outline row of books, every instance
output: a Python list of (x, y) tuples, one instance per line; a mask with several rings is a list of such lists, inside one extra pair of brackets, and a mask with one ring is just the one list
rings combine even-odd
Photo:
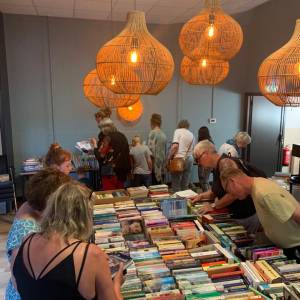
[(282, 250), (272, 245), (256, 246), (243, 227), (234, 223), (225, 211), (216, 211), (206, 217), (194, 215), (195, 209), (192, 215), (187, 213), (187, 199), (179, 198), (155, 199), (148, 197), (139, 197), (135, 199), (104, 205), (96, 205), (94, 211), (95, 242), (105, 251), (111, 255), (116, 252), (123, 252), (134, 261), (128, 268), (122, 291), (124, 299), (163, 299), (167, 300), (178, 299), (280, 299), (285, 293), (296, 294), (295, 288), (291, 288), (291, 282), (296, 288), (300, 278), (300, 265), (293, 261), (288, 261), (284, 255)]
[(149, 198), (156, 199), (158, 199), (168, 197), (170, 196), (170, 194), (168, 190), (168, 186), (166, 184), (163, 184), (159, 185), (153, 185), (148, 187), (148, 188), (144, 186), (134, 187), (127, 188), (127, 191), (129, 195), (132, 199), (141, 198), (145, 198), (149, 196)]

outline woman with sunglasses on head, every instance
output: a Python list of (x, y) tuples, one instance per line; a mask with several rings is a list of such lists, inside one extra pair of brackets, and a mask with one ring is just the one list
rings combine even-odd
[(13, 273), (16, 287), (20, 293), (21, 299), (28, 300), (81, 300), (85, 299), (118, 300), (122, 299), (120, 290), (123, 279), (122, 274), (123, 270), (122, 265), (112, 282), (107, 256), (100, 248), (87, 242), (92, 233), (92, 213), (94, 196), (89, 189), (76, 182), (71, 182), (63, 185), (54, 192), (50, 197), (42, 220), (40, 233), (31, 235), (24, 241), (19, 250), (13, 253)]

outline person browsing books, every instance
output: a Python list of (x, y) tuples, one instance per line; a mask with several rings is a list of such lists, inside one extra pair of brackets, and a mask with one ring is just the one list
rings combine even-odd
[[(49, 197), (58, 187), (67, 182), (71, 181), (71, 177), (54, 168), (45, 168), (32, 176), (26, 184), (25, 193), (26, 201), (18, 210), (12, 225), (9, 231), (6, 246), (7, 258), (11, 264), (13, 252), (17, 250), (22, 243), (23, 239), (31, 233), (40, 231), (40, 222)], [(20, 296), (14, 286), (11, 279), (9, 281), (6, 290), (5, 300), (20, 300)]]
[(134, 181), (133, 182), (134, 186), (138, 186), (145, 185), (147, 188), (150, 184), (151, 186), (152, 176), (152, 163), (151, 156), (152, 154), (148, 146), (144, 145), (141, 144), (141, 141), (139, 136), (135, 136), (132, 141), (132, 147), (130, 151), (130, 155), (132, 164), (132, 173), (134, 177)]
[(196, 145), (194, 149), (194, 157), (198, 164), (204, 167), (213, 169), (213, 182), (211, 190), (200, 194), (191, 198), (192, 202), (195, 203), (201, 201), (218, 199), (215, 203), (207, 205), (199, 212), (203, 214), (216, 209), (227, 207), (234, 220), (239, 224), (244, 226), (249, 233), (256, 233), (260, 226), (253, 201), (250, 195), (241, 203), (233, 196), (225, 191), (221, 185), (220, 176), (221, 170), (229, 167), (234, 168), (240, 168), (234, 161), (224, 154), (222, 156), (217, 153), (215, 145), (208, 140), (203, 140)]
[(227, 140), (226, 143), (222, 144), (218, 152), (219, 154), (220, 155), (225, 154), (232, 157), (241, 157), (242, 149), (247, 147), (251, 142), (251, 138), (247, 132), (238, 132), (234, 137), (234, 138)]
[(152, 154), (153, 163), (152, 184), (158, 184), (162, 183), (163, 179), (165, 162), (166, 142), (167, 141), (165, 133), (161, 129), (162, 118), (160, 114), (153, 113), (150, 122), (151, 126), (151, 130), (148, 137), (148, 145), (150, 150)]
[(174, 132), (174, 134), (171, 148), (168, 155), (168, 165), (171, 159), (175, 159), (179, 158), (184, 160), (184, 166), (182, 171), (176, 172), (172, 172), (171, 174), (172, 188), (173, 192), (179, 192), (177, 191), (187, 190), (190, 183), (193, 161), (193, 155), (194, 137), (193, 133), (189, 129), (190, 125), (187, 120), (181, 120), (178, 124), (177, 128)]
[(276, 183), (268, 179), (259, 177), (249, 177), (239, 169), (229, 168), (221, 172), (221, 179), (224, 189), (235, 198), (242, 200), (251, 195), (256, 208), (257, 214), (267, 237), (276, 245), (283, 248), (285, 255), (290, 259), (296, 259), (299, 264), (300, 262), (300, 205), (294, 197), (286, 190), (281, 187)]
[(109, 266), (107, 255), (97, 246), (86, 242), (91, 236), (93, 229), (93, 206), (94, 196), (92, 192), (79, 183), (74, 181), (62, 185), (50, 196), (47, 205), (41, 224), (41, 229), (40, 233), (30, 235), (22, 244), (18, 251), (14, 252), (12, 256), (12, 270), (16, 285), (22, 299), (27, 300), (82, 300), (86, 299), (111, 300), (123, 300), (120, 290), (123, 280), (123, 269), (122, 264), (113, 281)]
[(59, 144), (55, 143), (51, 144), (45, 158), (45, 163), (46, 167), (50, 167), (55, 168), (67, 175), (72, 171), (72, 167), (71, 154), (70, 152), (62, 148)]

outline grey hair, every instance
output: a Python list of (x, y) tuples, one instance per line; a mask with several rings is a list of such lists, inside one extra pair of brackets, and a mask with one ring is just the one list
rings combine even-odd
[(73, 182), (66, 183), (61, 186), (49, 197), (47, 206), (44, 212), (41, 224), (41, 233), (48, 238), (54, 233), (59, 233), (66, 242), (71, 238), (82, 240), (88, 240), (92, 234), (93, 226), (92, 213), (94, 196), (92, 195), (92, 191), (74, 180)]
[(194, 156), (196, 157), (200, 156), (203, 152), (215, 153), (217, 152), (214, 144), (208, 140), (206, 139), (207, 140), (200, 141), (194, 148)]
[(182, 128), (189, 129), (190, 125), (188, 121), (186, 120), (181, 120), (178, 124), (177, 128), (180, 129), (178, 128)]
[(245, 145), (247, 145), (251, 143), (251, 139), (250, 135), (246, 132), (238, 132), (235, 136), (234, 138), (236, 143), (241, 143)]

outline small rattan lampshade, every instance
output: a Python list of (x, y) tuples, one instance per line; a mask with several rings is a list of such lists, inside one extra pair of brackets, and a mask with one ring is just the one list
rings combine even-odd
[(261, 65), (258, 72), (258, 82), (260, 90), (265, 97), (278, 106), (300, 106), (300, 19), (298, 19), (291, 39), (281, 48), (265, 59)]
[(243, 33), (239, 24), (230, 16), (225, 13), (220, 7), (219, 0), (206, 0), (206, 7), (200, 12), (201, 13), (190, 20), (182, 27), (179, 38), (179, 44), (184, 55), (194, 60), (200, 59), (203, 57), (227, 61), (234, 57), (237, 54), (241, 47), (243, 39)]
[(229, 72), (229, 64), (227, 61), (208, 59), (204, 59), (193, 61), (187, 57), (183, 57), (181, 64), (181, 75), (184, 80), (188, 83), (194, 85), (215, 85), (219, 83), (224, 80), (227, 76)]
[(114, 93), (108, 89), (100, 82), (96, 69), (94, 69), (85, 76), (83, 83), (83, 91), (86, 98), (96, 106), (101, 108), (106, 107), (114, 108), (121, 107), (126, 107), (133, 104), (139, 100), (139, 95), (117, 94)]
[(132, 122), (136, 121), (142, 116), (143, 112), (143, 105), (141, 101), (141, 99), (134, 104), (130, 106), (126, 107), (118, 108), (117, 111), (118, 114), (121, 119), (128, 122)]
[(97, 57), (97, 70), (99, 78), (104, 85), (115, 93), (138, 94), (157, 94), (164, 89), (172, 77), (174, 69), (174, 62), (171, 54), (168, 49), (164, 46), (150, 34), (147, 28), (144, 12), (135, 11), (128, 13), (127, 24), (123, 31), (113, 39), (105, 44), (98, 52)]

